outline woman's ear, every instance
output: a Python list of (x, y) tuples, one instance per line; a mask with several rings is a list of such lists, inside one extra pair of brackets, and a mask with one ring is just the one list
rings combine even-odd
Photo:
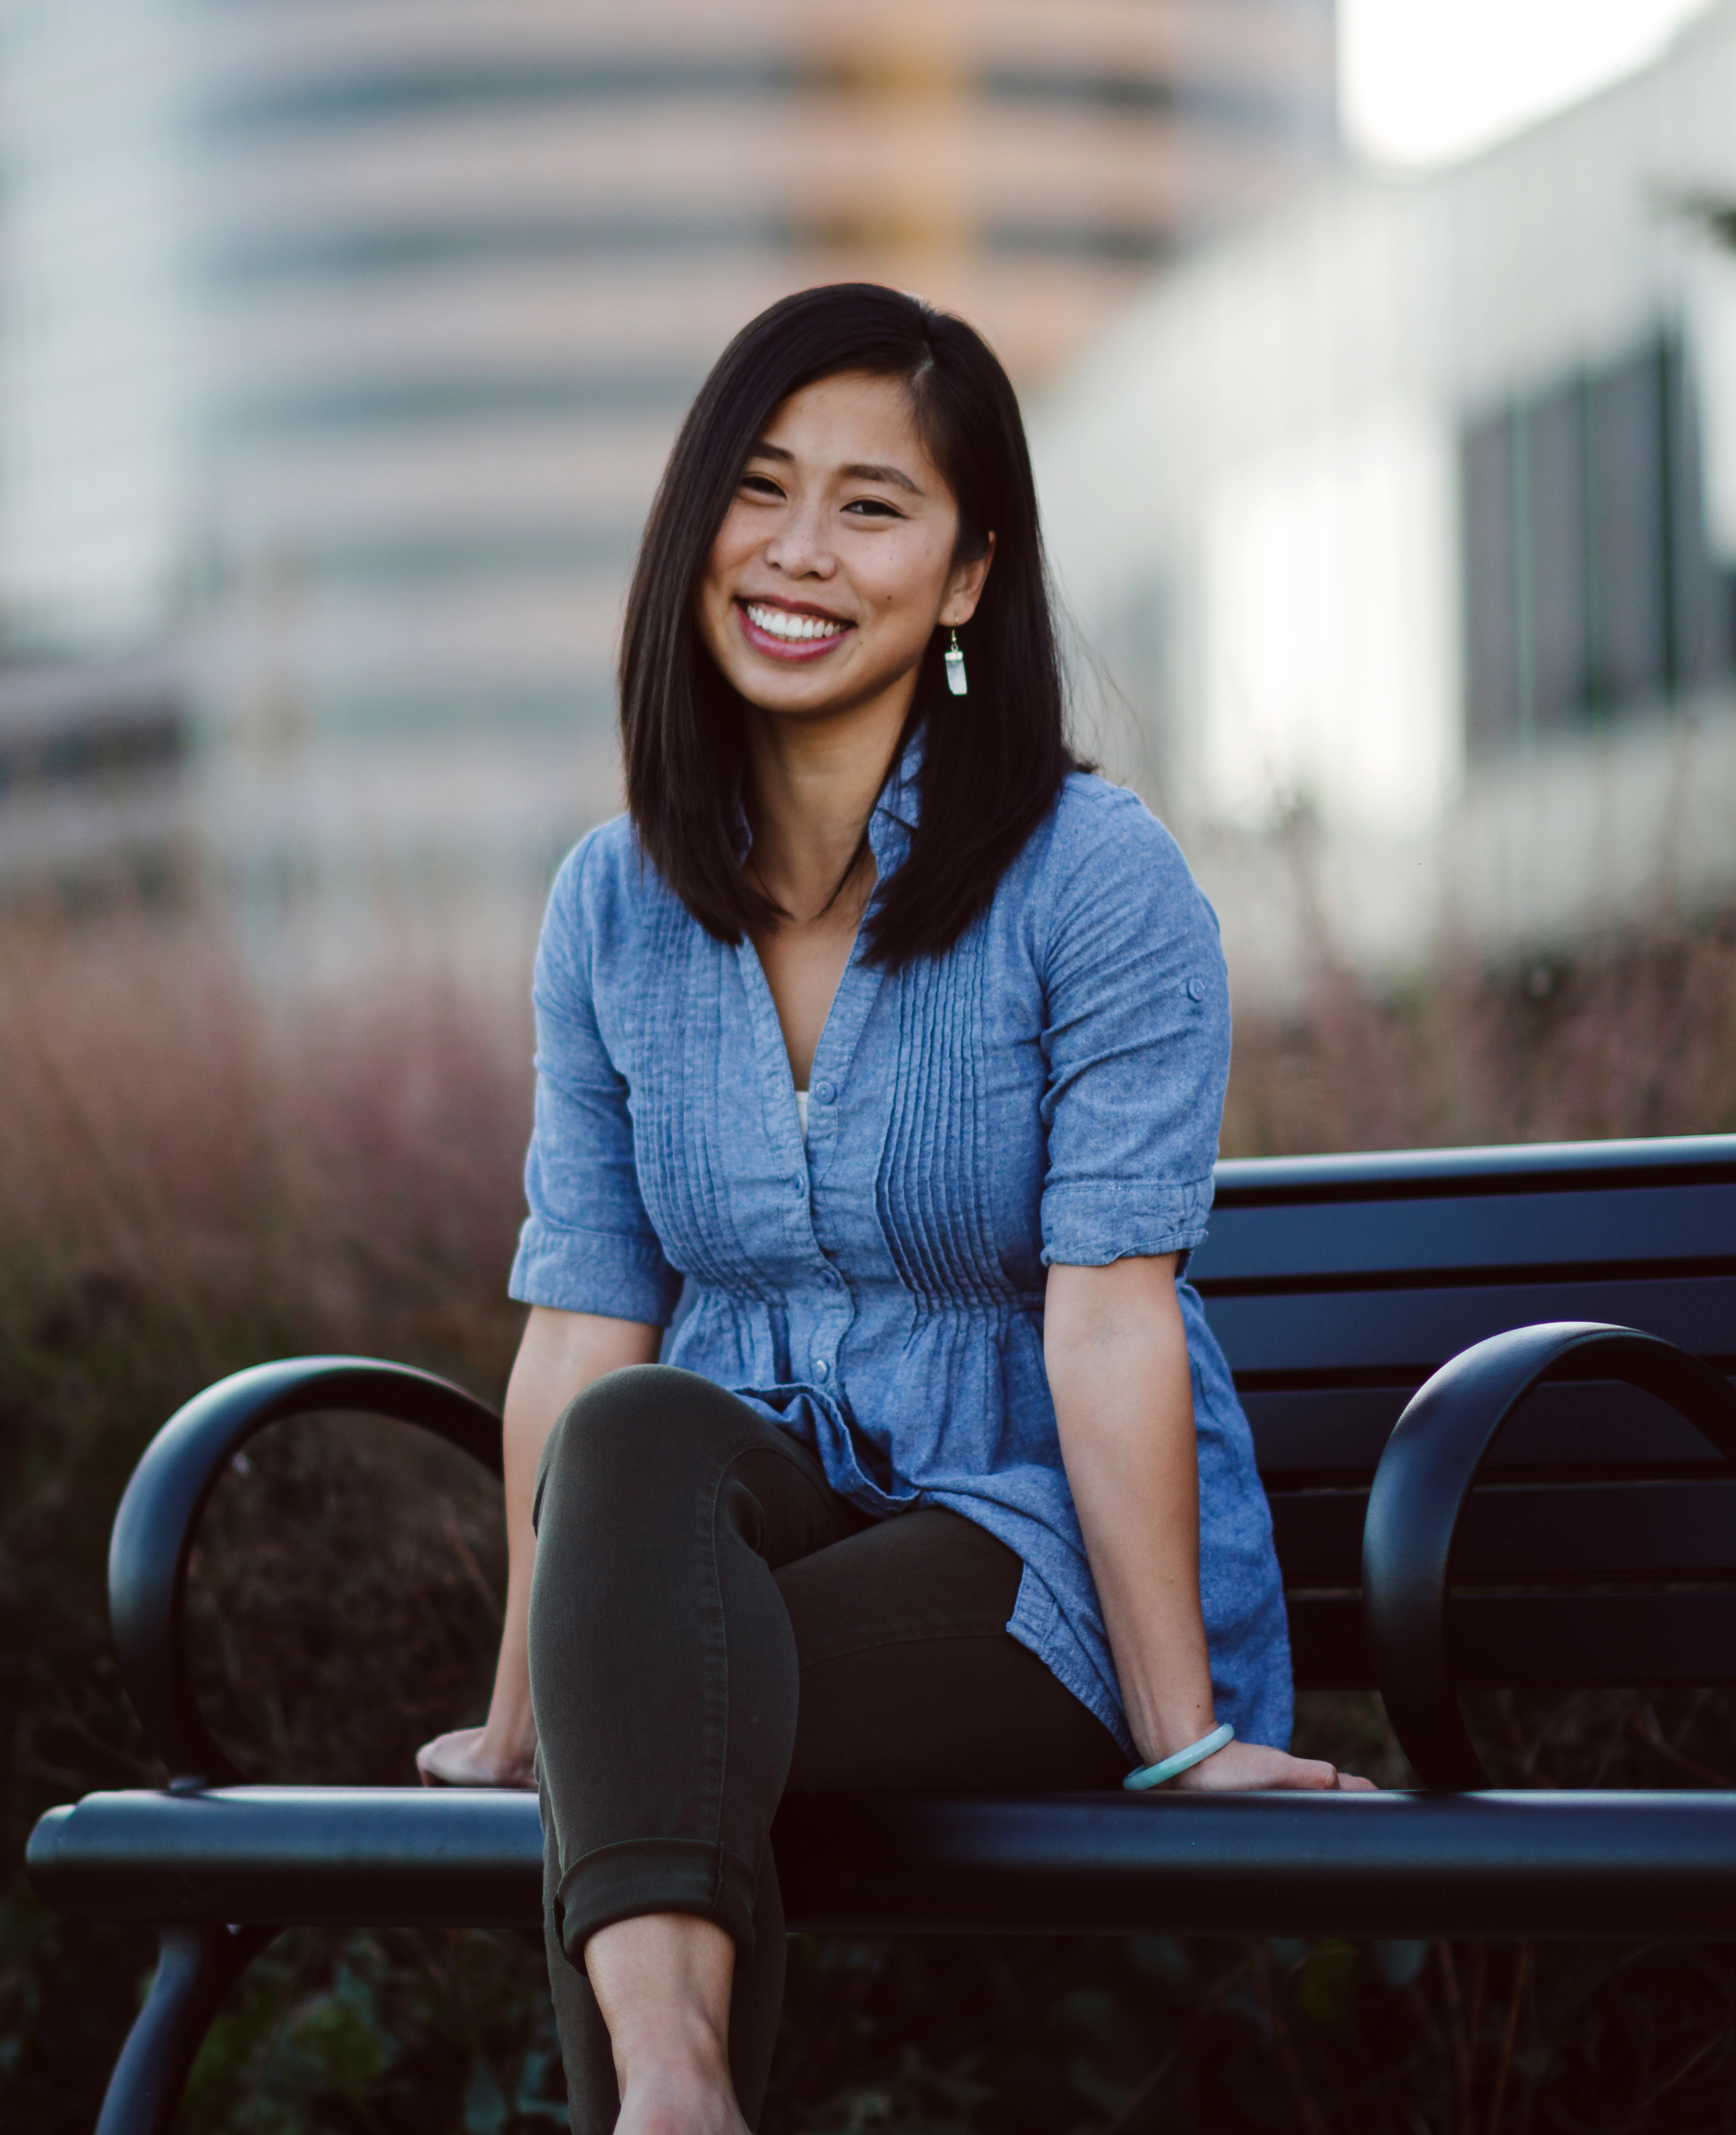
[(974, 612), (995, 554), (995, 535), (991, 531), (986, 536), (984, 547), (979, 556), (955, 566), (939, 622), (942, 627), (958, 627), (969, 622)]

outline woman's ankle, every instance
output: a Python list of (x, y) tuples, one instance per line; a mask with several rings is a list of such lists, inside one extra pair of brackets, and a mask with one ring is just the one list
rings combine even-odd
[(645, 2060), (632, 2070), (617, 2073), (621, 2108), (617, 2126), (621, 2135), (747, 2135), (725, 2065), (708, 2061)]
[[(730, 1938), (717, 1924), (699, 1916), (665, 1914), (630, 1917), (597, 1931), (585, 1944), (585, 1967), (610, 2037), (626, 2128), (645, 2117), (647, 2128), (682, 2129), (690, 2124), (698, 2135), (731, 2135), (743, 2125), (733, 2104), (728, 2060), (728, 2024), (735, 1950)], [(638, 2104), (654, 2097), (670, 2100), (670, 2111), (641, 2116)]]
[(731, 2081), (726, 2042), (720, 2039), (713, 2026), (701, 2020), (689, 2021), (660, 2011), (642, 2024), (622, 2015), (611, 2039), (618, 2085), (623, 2097), (636, 2086), (679, 2088), (699, 2092), (730, 2089)]

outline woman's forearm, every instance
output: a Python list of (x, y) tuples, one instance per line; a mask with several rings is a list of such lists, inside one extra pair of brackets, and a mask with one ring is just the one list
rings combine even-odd
[(1214, 1726), (1212, 1692), (1199, 1590), (1198, 1473), (1187, 1340), (1175, 1293), (1175, 1260), (1168, 1257), (1120, 1261), (1104, 1268), (1051, 1267), (1046, 1301), (1045, 1354), (1065, 1464), (1105, 1621), (1130, 1728), (1143, 1760), (1156, 1760), (1196, 1740)]
[(537, 1307), (531, 1311), (508, 1387), (503, 1441), (509, 1576), (501, 1644), (484, 1740), (489, 1755), (503, 1768), (527, 1777), (535, 1745), (528, 1665), (527, 1624), (535, 1545), (532, 1513), (536, 1478), (543, 1449), (556, 1421), (575, 1397), (606, 1373), (633, 1364), (655, 1362), (661, 1330), (637, 1323)]

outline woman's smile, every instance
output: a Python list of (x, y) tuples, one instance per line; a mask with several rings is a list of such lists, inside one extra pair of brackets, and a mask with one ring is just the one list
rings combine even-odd
[(736, 601), (743, 638), (754, 651), (780, 662), (807, 663), (824, 656), (854, 630), (852, 623), (815, 608), (743, 597)]

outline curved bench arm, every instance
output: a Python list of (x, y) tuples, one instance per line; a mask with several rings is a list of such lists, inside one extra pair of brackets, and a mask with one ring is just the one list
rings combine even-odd
[(1599, 1375), (1654, 1394), (1696, 1426), (1727, 1459), (1736, 1462), (1736, 1392), (1714, 1368), (1660, 1337), (1598, 1323), (1543, 1324), (1492, 1336), (1468, 1348), (1437, 1371), (1411, 1399), (1393, 1431), (1375, 1474), (1364, 1529), (1361, 1600), (1373, 1672), (1402, 1748), (1428, 1788), (1440, 1790), (1481, 1789), (1491, 1784), (1463, 1723), (1448, 1662), (1446, 1624), (1451, 1553), (1460, 1519), (1479, 1470), (1497, 1435), (1518, 1404), (1553, 1368), (1571, 1354), (1594, 1355)]
[(417, 1424), (465, 1450), (496, 1475), (501, 1472), (501, 1424), (496, 1413), (452, 1382), (407, 1367), (360, 1358), (328, 1357), (283, 1360), (241, 1371), (210, 1387), (181, 1407), (152, 1438), (128, 1484), (112, 1530), (109, 1564), (110, 1619), (123, 1682), (151, 1743), (179, 1786), (230, 1784), (241, 1778), (211, 1738), (194, 1699), (184, 1646), (185, 1590), (191, 1551), (206, 1504), (231, 1458), (254, 1435), (277, 1421), (314, 1411), (345, 1409)]

